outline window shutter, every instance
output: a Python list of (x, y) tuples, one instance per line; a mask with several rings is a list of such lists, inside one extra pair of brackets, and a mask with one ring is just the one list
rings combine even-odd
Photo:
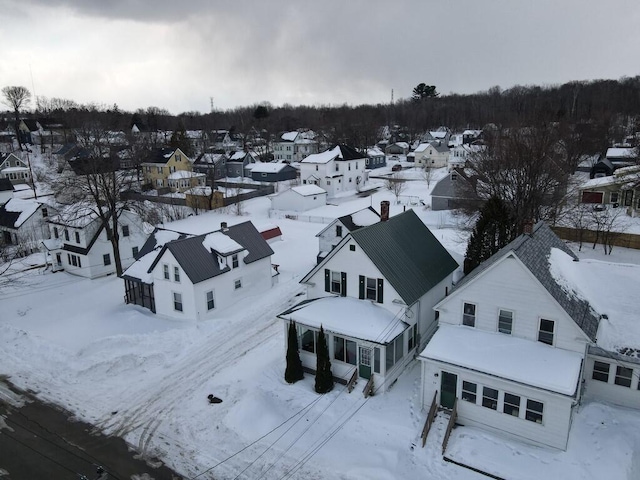
[(329, 268), (324, 270), (325, 274), (325, 290), (326, 292), (330, 292), (330, 272)]
[(379, 303), (383, 303), (383, 284), (384, 280), (382, 279), (377, 279), (377, 302)]
[(359, 299), (364, 299), (365, 297), (365, 276), (361, 275), (359, 277)]
[(341, 272), (341, 296), (346, 296), (347, 294), (347, 276), (346, 272)]

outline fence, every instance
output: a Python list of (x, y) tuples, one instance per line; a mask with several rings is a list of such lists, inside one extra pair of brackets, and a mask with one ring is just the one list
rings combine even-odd
[[(552, 229), (561, 239), (574, 242), (579, 242), (581, 238), (583, 244), (593, 244), (597, 238), (599, 244), (601, 244), (603, 235), (595, 231), (586, 229), (581, 230), (567, 227), (552, 227)], [(615, 233), (608, 239), (613, 246), (623, 247), (627, 248), (640, 249), (640, 235), (627, 233)]]

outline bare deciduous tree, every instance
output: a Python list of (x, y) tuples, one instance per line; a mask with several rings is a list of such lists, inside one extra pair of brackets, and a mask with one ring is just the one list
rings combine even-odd
[(14, 112), (14, 126), (20, 149), (23, 150), (23, 144), (19, 129), (20, 121), (20, 110), (28, 105), (31, 95), (30, 91), (26, 87), (20, 86), (7, 86), (2, 89), (2, 93), (4, 98), (3, 102), (11, 108)]
[(137, 185), (137, 180), (133, 172), (120, 170), (116, 157), (111, 152), (111, 137), (108, 131), (100, 124), (94, 123), (86, 125), (76, 132), (79, 144), (83, 149), (84, 155), (75, 160), (75, 173), (67, 170), (52, 180), (52, 185), (57, 201), (64, 205), (82, 205), (100, 219), (102, 225), (105, 229), (113, 250), (114, 260), (117, 274), (121, 275), (123, 270), (121, 259), (119, 242), (120, 238), (119, 219), (124, 210), (132, 210), (134, 206), (133, 202), (125, 200), (121, 197), (121, 193)]
[(393, 193), (396, 198), (396, 203), (399, 203), (399, 197), (401, 193), (405, 191), (407, 187), (406, 181), (399, 173), (395, 173), (388, 177), (385, 184), (387, 189)]

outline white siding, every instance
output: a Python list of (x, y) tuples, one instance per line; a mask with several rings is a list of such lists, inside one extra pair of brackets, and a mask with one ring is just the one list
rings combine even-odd
[[(319, 252), (329, 252), (342, 241), (343, 238), (349, 234), (349, 231), (340, 220), (335, 220), (319, 237)], [(342, 227), (342, 235), (338, 238), (336, 226)]]
[(476, 305), (476, 328), (489, 331), (497, 331), (499, 310), (504, 309), (514, 311), (512, 335), (537, 342), (539, 323), (541, 318), (555, 321), (554, 346), (583, 354), (587, 337), (546, 290), (524, 266), (521, 262), (512, 256), (508, 256), (477, 277), (473, 281), (451, 295), (438, 309), (440, 313), (440, 322), (454, 324), (462, 324), (463, 303), (471, 303)]
[(315, 208), (326, 205), (326, 195), (325, 193), (303, 196), (291, 190), (287, 190), (275, 196), (271, 197), (271, 208), (278, 210), (302, 212)]
[[(363, 275), (372, 278), (383, 278), (379, 270), (351, 238), (332, 258), (309, 279), (309, 283), (314, 284), (308, 286), (308, 298), (318, 298), (327, 296), (332, 294), (325, 291), (324, 268), (347, 273), (347, 296), (354, 298), (359, 298), (359, 276)], [(404, 310), (403, 304), (393, 303), (393, 300), (401, 300), (399, 295), (385, 279), (383, 290), (383, 303), (379, 304), (394, 314), (401, 314)], [(403, 318), (408, 324), (414, 324), (416, 320), (415, 315), (412, 319)], [(350, 245), (355, 245), (355, 251), (350, 251)]]
[[(572, 415), (573, 398), (533, 388), (462, 368), (428, 360), (422, 360), (422, 398), (423, 408), (429, 408), (435, 392), (439, 392), (436, 402), (440, 403), (441, 380), (443, 370), (457, 375), (457, 386), (456, 390), (458, 418), (458, 423), (507, 433), (529, 443), (545, 445), (566, 450)], [(524, 418), (526, 407), (526, 398), (544, 403), (542, 424), (529, 421)], [(519, 418), (503, 413), (504, 397), (505, 392), (521, 396)], [(497, 411), (482, 406), (482, 386), (493, 388), (499, 391)], [(477, 384), (476, 405), (461, 399), (462, 385), (463, 380)]]
[[(640, 365), (631, 363), (623, 363), (610, 358), (588, 355), (584, 372), (585, 382), (585, 396), (599, 401), (603, 401), (626, 407), (640, 409)], [(616, 372), (618, 366), (632, 369), (631, 387), (615, 384)], [(607, 382), (596, 380), (593, 379), (593, 371), (594, 361), (606, 363), (609, 365), (609, 373)]]

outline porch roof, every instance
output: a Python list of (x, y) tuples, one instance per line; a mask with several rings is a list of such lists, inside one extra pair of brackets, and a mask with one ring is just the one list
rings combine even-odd
[(389, 311), (368, 300), (361, 300), (349, 297), (336, 297), (332, 296), (312, 300), (299, 304), (279, 315), (281, 319), (292, 320), (300, 324), (315, 328), (322, 326), (327, 331), (358, 339), (370, 341), (381, 344), (388, 343), (404, 331), (409, 326), (395, 315)]
[(582, 354), (552, 347), (542, 343), (495, 332), (482, 331), (469, 327), (454, 325), (441, 325), (419, 357), (423, 360), (436, 360), (534, 387), (570, 396), (575, 394), (581, 370)]

